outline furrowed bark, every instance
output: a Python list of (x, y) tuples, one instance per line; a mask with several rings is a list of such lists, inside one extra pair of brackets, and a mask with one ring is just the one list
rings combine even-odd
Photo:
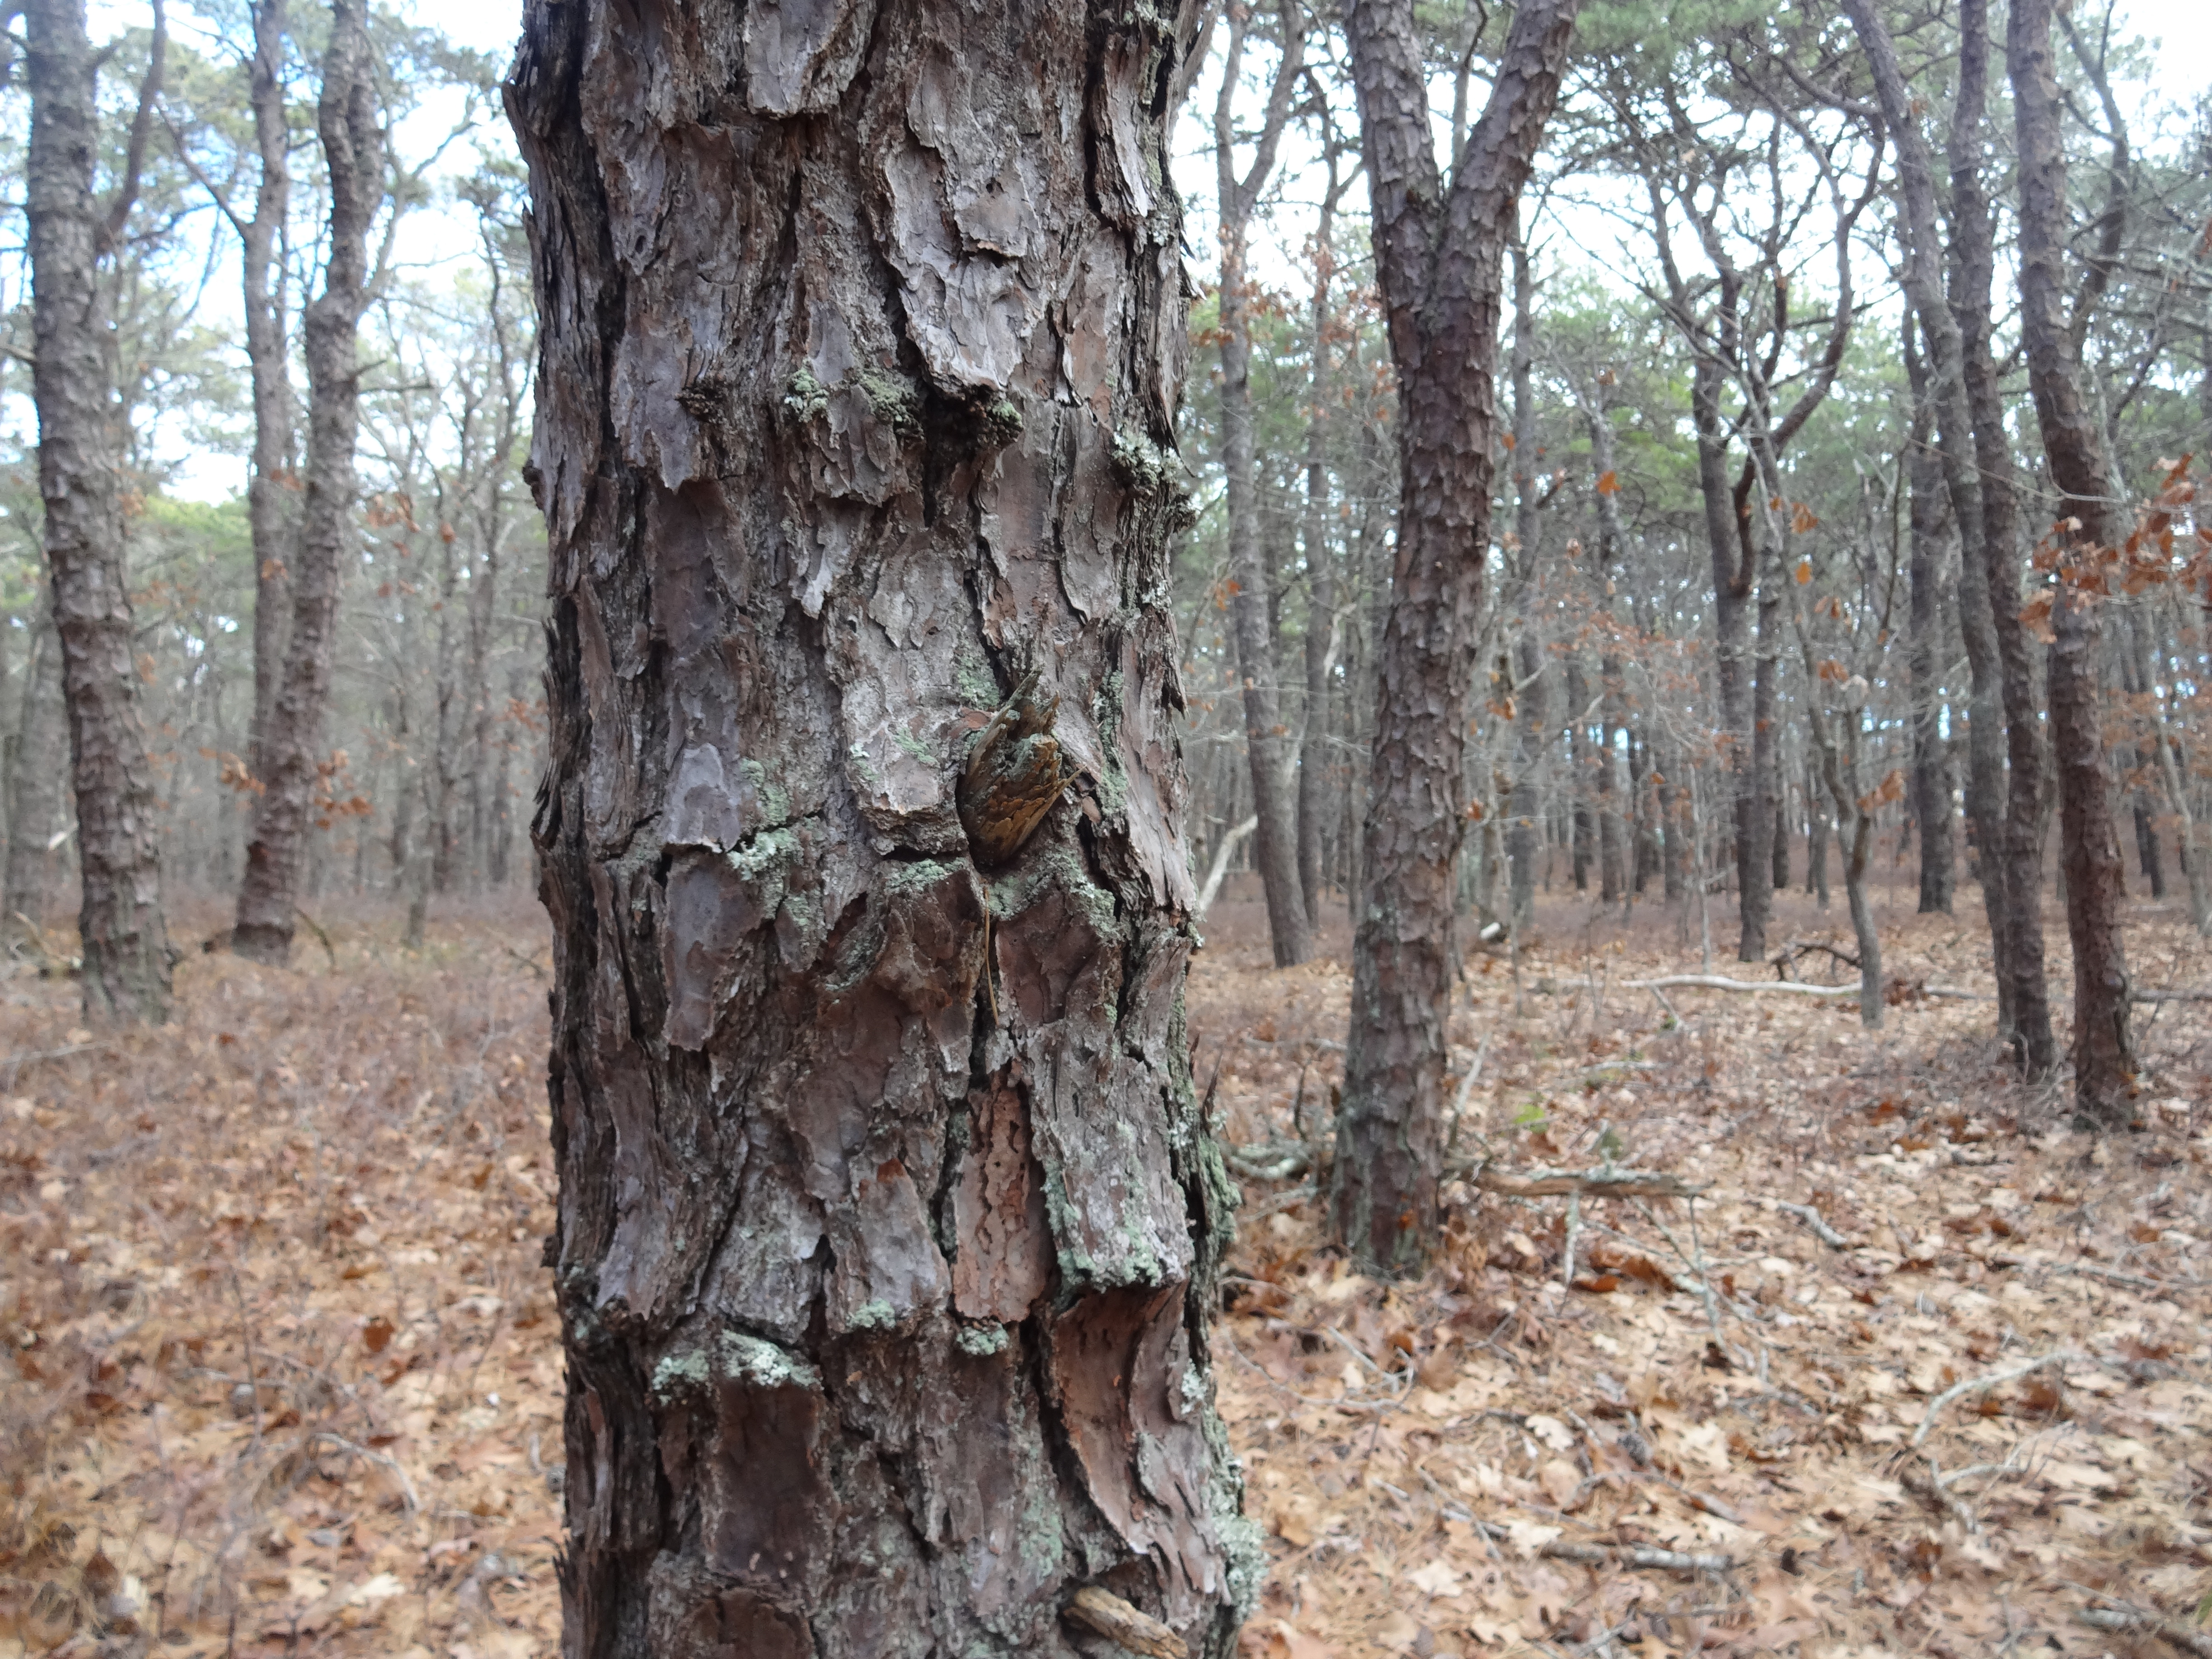
[(550, 543), (550, 757), (533, 830), (556, 945), (550, 1101), (561, 1182), (554, 1265), (568, 1360), (563, 1650), (580, 1659), (647, 1653), (804, 1659), (1102, 1652), (1061, 1613), (1087, 1586), (1165, 1624), (1194, 1653), (1224, 1659), (1260, 1564), (1212, 1396), (1207, 1325), (1233, 1195), (1191, 1091), (1181, 1000), (1192, 908), (1167, 550), (1188, 508), (1173, 434), (1188, 339), (1179, 206), (1166, 179), (1173, 20), (1114, 5), (906, 3), (703, 14), (651, 1), (532, 0), (507, 101), (531, 175), (541, 359), (532, 471)]
[(1445, 192), (1435, 157), (1412, 0), (1353, 0), (1345, 9), (1370, 186), (1378, 275), (1400, 384), (1401, 494), (1395, 564), (1380, 648), (1376, 720), (1354, 944), (1354, 981), (1332, 1197), (1334, 1232), (1364, 1267), (1395, 1273), (1419, 1272), (1435, 1240), (1445, 1051), (1443, 1022), (1454, 963), (1455, 876), (1466, 807), (1466, 725), (1482, 592), (1482, 558), (1489, 537), (1503, 252), (1518, 198), (1554, 101), (1579, 0), (1533, 0), (1516, 12), (1490, 99)]
[[(165, 1024), (171, 1004), (171, 958), (162, 911), (157, 793), (139, 714), (118, 477), (122, 449), (112, 333), (99, 267), (136, 197), (135, 169), (103, 215), (92, 191), (100, 142), (95, 65), (81, 0), (26, 0), (27, 68), (33, 112), (25, 180), (32, 272), (34, 348), (33, 392), (40, 427), (40, 483), (78, 819), (83, 1006), (88, 1017), (130, 1023)], [(157, 89), (165, 38), (159, 12), (143, 109)]]
[(2083, 398), (2077, 347), (2066, 308), (2066, 176), (2051, 36), (2051, 0), (2014, 0), (2006, 37), (2021, 171), (2020, 263), (2022, 343), (2050, 476), (2063, 498), (2056, 538), (2062, 550), (2051, 611), (2054, 635), (2047, 666), (2052, 745), (2057, 765), (2068, 924), (2075, 962), (2074, 1063), (2076, 1120), (2094, 1127), (2124, 1127), (2133, 1113), (2130, 1101), (2136, 1064), (2130, 1018), (2130, 982), (2118, 911), (2124, 878), (2110, 809), (2100, 717), (2097, 555), (2117, 541), (2112, 482), (2094, 420)]
[(235, 953), (278, 965), (289, 960), (331, 684), (337, 599), (344, 563), (356, 539), (354, 515), (358, 493), (355, 453), (359, 426), (357, 325), (366, 304), (368, 232), (383, 191), (382, 136), (377, 121), (363, 0), (335, 0), (317, 118), (331, 188), (329, 239), (323, 289), (305, 312), (304, 326), (309, 394), (307, 475), (282, 682), (262, 734), (260, 781), (231, 939)]

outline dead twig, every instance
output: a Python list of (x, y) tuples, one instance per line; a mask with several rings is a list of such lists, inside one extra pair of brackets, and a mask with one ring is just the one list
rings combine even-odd
[(1910, 1442), (1911, 1449), (1917, 1451), (1923, 1445), (1942, 1409), (1960, 1398), (1984, 1392), (2052, 1366), (2063, 1367), (2069, 1363), (2087, 1363), (2084, 1355), (2069, 1351), (2062, 1351), (1958, 1382), (1933, 1398)]
[(1849, 1240), (1826, 1223), (1815, 1208), (1808, 1205), (1800, 1205), (1774, 1200), (1771, 1206), (1779, 1212), (1795, 1216), (1802, 1221), (1825, 1243), (1833, 1249), (1841, 1249), (1849, 1248)]
[(1862, 994), (1858, 986), (1820, 987), (1790, 981), (1745, 981), (1718, 975), (1676, 975), (1623, 982), (1632, 988), (1705, 988), (1748, 994), (1789, 994), (1819, 998), (1857, 997)]
[(1061, 1616), (1090, 1628), (1130, 1651), (1156, 1659), (1186, 1659), (1188, 1646), (1170, 1627), (1094, 1584), (1078, 1588)]
[(2127, 1602), (2106, 1609), (2081, 1609), (2075, 1615), (2077, 1621), (2087, 1626), (2109, 1632), (2138, 1631), (2154, 1635), (2175, 1648), (2203, 1659), (2212, 1659), (2212, 1632), (2195, 1628)]
[(1541, 1169), (1522, 1171), (1497, 1170), (1486, 1164), (1474, 1173), (1473, 1183), (1483, 1191), (1521, 1198), (1572, 1195), (1620, 1198), (1691, 1197), (1705, 1190), (1708, 1183), (1687, 1182), (1669, 1172), (1607, 1166), (1577, 1172)]

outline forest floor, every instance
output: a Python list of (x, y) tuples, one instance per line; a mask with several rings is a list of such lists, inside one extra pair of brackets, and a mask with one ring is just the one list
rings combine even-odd
[[(1220, 1397), (1274, 1565), (1245, 1650), (1288, 1659), (1488, 1651), (1585, 1655), (2142, 1653), (2212, 1649), (2212, 1010), (2184, 1003), (2140, 1011), (2148, 1071), (2140, 1131), (2100, 1141), (2070, 1132), (2062, 1094), (2013, 1084), (1983, 1002), (1905, 995), (1869, 1033), (1849, 1000), (1628, 989), (1626, 980), (1700, 967), (1696, 922), (1651, 905), (1631, 921), (1556, 896), (1519, 959), (1474, 955), (1451, 1015), (1455, 1079), (1480, 1058), (1458, 1146), (1510, 1169), (1618, 1162), (1708, 1183), (1698, 1200), (1583, 1200), (1568, 1280), (1566, 1200), (1451, 1191), (1449, 1248), (1423, 1282), (1388, 1287), (1352, 1274), (1326, 1249), (1310, 1174), (1243, 1182), (1248, 1202), (1217, 1339)], [(164, 1032), (102, 1037), (81, 1027), (74, 985), (20, 973), (0, 990), (0, 1650), (521, 1659), (555, 1653), (561, 1361), (539, 1245), (551, 1222), (543, 1085), (546, 945), (530, 906), (451, 918), (412, 956), (383, 915), (327, 916), (331, 949), (303, 937), (292, 972), (197, 953), (179, 973), (180, 1018)], [(1269, 968), (1260, 906), (1232, 888), (1210, 918), (1188, 993), (1197, 1073), (1232, 1144), (1278, 1143), (1328, 1119), (1350, 984), (1341, 910), (1324, 958), (1289, 971)], [(1898, 982), (1988, 989), (1985, 939), (1970, 890), (1954, 921), (1885, 904), (1887, 968)], [(2136, 904), (2129, 938), (2140, 984), (2204, 986), (2212, 958), (2177, 909)], [(1844, 917), (1789, 899), (1774, 936), (1849, 944)], [(2069, 969), (2054, 911), (2050, 972), (2063, 1008)]]

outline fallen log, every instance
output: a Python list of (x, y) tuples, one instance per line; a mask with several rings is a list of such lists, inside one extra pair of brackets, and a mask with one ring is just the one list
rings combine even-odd
[(1749, 994), (1774, 994), (1824, 998), (1858, 997), (1861, 994), (1859, 986), (1820, 987), (1790, 981), (1746, 981), (1718, 975), (1676, 975), (1623, 982), (1630, 988), (1656, 990), (1665, 988), (1705, 988)]

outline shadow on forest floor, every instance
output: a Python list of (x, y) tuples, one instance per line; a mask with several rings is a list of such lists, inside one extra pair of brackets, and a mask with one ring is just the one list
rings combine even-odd
[[(2128, 1639), (2077, 1622), (2083, 1610), (2190, 1620), (2212, 1585), (2212, 1398), (2203, 1319), (2212, 1267), (2212, 1019), (2182, 1004), (2148, 1024), (2142, 1132), (2100, 1144), (2068, 1132), (2060, 1095), (2012, 1087), (1983, 1003), (1905, 998), (1869, 1034), (1850, 1006), (1677, 990), (1680, 1026), (1626, 979), (1698, 966), (1697, 924), (1652, 906), (1626, 927), (1574, 901), (1547, 899), (1516, 990), (1503, 957), (1475, 955), (1452, 1014), (1455, 1076), (1484, 1054), (1462, 1133), (1510, 1165), (1588, 1165), (1608, 1127), (1626, 1162), (1713, 1183), (1697, 1205), (1592, 1200), (1581, 1206), (1574, 1288), (1565, 1285), (1565, 1201), (1453, 1194), (1449, 1249), (1424, 1283), (1389, 1288), (1348, 1274), (1325, 1248), (1308, 1177), (1252, 1182), (1218, 1335), (1221, 1396), (1274, 1565), (1246, 1650), (1299, 1658), (1474, 1651), (1823, 1654), (2106, 1651)], [(292, 973), (197, 954), (179, 971), (180, 1019), (167, 1031), (100, 1041), (81, 1029), (74, 985), (21, 975), (0, 984), (0, 1650), (522, 1657), (555, 1651), (560, 1359), (539, 1245), (551, 1222), (544, 1114), (545, 946), (538, 913), (521, 901), (437, 927), (419, 957), (398, 951), (396, 918), (326, 916), (337, 968), (305, 936)], [(1275, 1140), (1322, 1123), (1340, 1068), (1349, 949), (1339, 905), (1319, 962), (1273, 970), (1258, 901), (1232, 887), (1210, 918), (1188, 1001), (1198, 1066), (1231, 1142)], [(1885, 916), (1892, 978), (1986, 989), (1986, 950), (1969, 889), (1957, 918)], [(2130, 945), (2142, 983), (2203, 984), (2212, 974), (2179, 912), (2138, 906)], [(1774, 936), (1848, 941), (1844, 921), (1789, 899)], [(1937, 1401), (1960, 1382), (2016, 1372), (1985, 1391)], [(2053, 927), (2051, 977), (2064, 1002), (2063, 930)]]

